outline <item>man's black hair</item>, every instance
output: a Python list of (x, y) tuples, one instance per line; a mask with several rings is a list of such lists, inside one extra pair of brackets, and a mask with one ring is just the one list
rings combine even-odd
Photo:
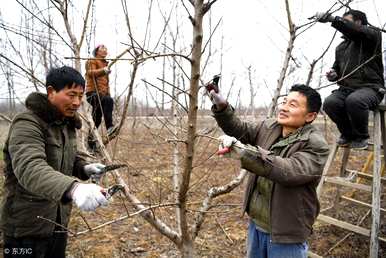
[(350, 10), (345, 13), (344, 13), (343, 17), (348, 15), (352, 15), (354, 21), (360, 20), (363, 26), (364, 25), (368, 25), (368, 21), (365, 13), (361, 11), (352, 9), (350, 9)]
[(80, 85), (83, 89), (85, 86), (85, 81), (83, 77), (78, 71), (71, 67), (67, 66), (62, 66), (64, 67), (56, 68), (52, 68), (49, 72), (46, 78), (46, 87), (51, 86), (56, 90), (54, 91), (59, 91), (65, 88), (66, 86), (70, 88), (74, 85)]
[(97, 51), (102, 47), (104, 47), (104, 45), (102, 44), (100, 44), (96, 46), (92, 52), (93, 56), (96, 57), (97, 55)]
[(298, 92), (305, 96), (307, 100), (307, 106), (308, 112), (319, 112), (322, 104), (321, 97), (319, 93), (314, 89), (310, 87), (303, 84), (296, 84), (291, 87), (290, 92)]
[(95, 58), (97, 53), (97, 52), (100, 46), (97, 46), (97, 47), (93, 49), (92, 53)]

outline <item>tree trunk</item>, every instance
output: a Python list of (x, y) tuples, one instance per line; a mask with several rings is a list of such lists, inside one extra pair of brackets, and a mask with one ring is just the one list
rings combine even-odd
[(186, 242), (185, 240), (179, 248), (180, 254), (181, 252), (181, 257), (188, 258), (192, 258), (196, 257), (195, 253), (194, 244), (192, 240), (187, 240)]
[(289, 39), (283, 64), (278, 81), (278, 83), (275, 91), (272, 100), (267, 116), (268, 117), (273, 117), (277, 103), (284, 81), (289, 64), (290, 61), (292, 56), (292, 51), (294, 46), (294, 42), (296, 38), (296, 33), (295, 26), (292, 21), (289, 6), (288, 0), (285, 0), (287, 14), (289, 29), (290, 38)]
[(179, 202), (179, 208), (178, 213), (180, 220), (178, 224), (181, 234), (182, 241), (181, 250), (182, 257), (193, 257), (194, 246), (189, 233), (186, 210), (187, 193), (189, 188), (195, 148), (197, 117), (198, 103), (197, 104), (199, 86), (201, 58), (203, 35), (202, 23), (204, 14), (203, 5), (203, 0), (196, 0), (194, 3), (195, 14), (192, 22), (193, 26), (193, 39), (192, 48), (190, 86), (187, 133), (186, 146), (186, 154), (184, 162), (184, 170), (181, 179), (180, 190), (178, 198)]

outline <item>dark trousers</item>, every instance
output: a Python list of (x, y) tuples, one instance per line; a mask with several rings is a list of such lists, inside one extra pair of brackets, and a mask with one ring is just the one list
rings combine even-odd
[(98, 95), (94, 92), (88, 92), (90, 93), (86, 93), (88, 103), (92, 106), (92, 115), (95, 125), (97, 128), (100, 126), (102, 119), (102, 114), (103, 114), (105, 125), (107, 129), (113, 126), (112, 116), (113, 108), (113, 99), (109, 96), (99, 96), (100, 98), (100, 102), (99, 102)]
[(21, 238), (16, 238), (4, 236), (4, 247), (3, 251), (4, 255), (4, 258), (65, 258), (65, 251), (67, 243), (67, 232), (54, 232), (53, 236), (46, 238), (25, 237)]
[(327, 114), (336, 124), (341, 134), (349, 140), (365, 139), (369, 138), (368, 129), (368, 124), (369, 110), (374, 110), (379, 104), (383, 97), (383, 94), (377, 93), (376, 90), (369, 88), (362, 88), (354, 90), (349, 88), (341, 87), (337, 90), (334, 90), (331, 95), (324, 100), (323, 109)]

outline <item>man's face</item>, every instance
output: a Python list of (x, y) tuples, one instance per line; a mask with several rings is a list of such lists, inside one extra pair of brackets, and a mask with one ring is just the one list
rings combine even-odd
[(51, 104), (55, 106), (64, 117), (74, 117), (75, 113), (79, 108), (81, 104), (84, 90), (81, 85), (74, 85), (71, 87), (67, 86), (61, 90), (57, 91), (51, 86), (47, 87), (48, 99)]
[(362, 24), (361, 20), (354, 21), (354, 19), (352, 15), (350, 13), (349, 15), (343, 16), (343, 20), (344, 19), (348, 21), (355, 23), (355, 24), (360, 25)]
[(107, 53), (107, 48), (103, 45), (99, 47), (97, 51), (97, 57), (104, 58), (107, 56), (108, 52)]
[(278, 123), (291, 132), (303, 126), (307, 123), (311, 122), (316, 118), (317, 112), (308, 112), (307, 105), (307, 98), (302, 94), (296, 91), (292, 91), (279, 103), (277, 119)]

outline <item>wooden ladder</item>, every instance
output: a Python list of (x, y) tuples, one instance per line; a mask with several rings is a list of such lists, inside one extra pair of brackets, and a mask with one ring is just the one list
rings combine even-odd
[[(381, 206), (381, 198), (382, 190), (381, 183), (386, 182), (386, 178), (381, 175), (381, 169), (384, 174), (384, 166), (382, 170), (382, 155), (384, 160), (384, 164), (386, 164), (386, 148), (382, 147), (386, 145), (386, 138), (385, 117), (386, 105), (382, 104), (374, 111), (373, 131), (374, 135), (373, 144), (369, 144), (367, 149), (370, 153), (362, 171), (350, 170), (346, 168), (349, 160), (351, 149), (346, 147), (340, 147), (335, 143), (332, 147), (323, 172), (322, 177), (317, 189), (317, 194), (320, 199), (323, 186), (327, 183), (337, 185), (337, 191), (334, 203), (331, 207), (336, 208), (337, 204), (342, 200), (348, 201), (354, 204), (371, 209), (371, 229), (369, 229), (340, 220), (326, 215), (320, 214), (317, 219), (322, 222), (336, 226), (358, 234), (370, 237), (369, 258), (378, 258), (379, 241), (386, 242), (386, 238), (379, 236), (380, 230), (380, 212), (386, 212)], [(372, 194), (372, 200), (371, 204), (357, 200), (352, 198), (353, 192), (348, 196), (343, 196), (342, 187), (352, 188), (352, 192), (357, 190), (367, 192)], [(329, 176), (329, 170), (335, 159), (339, 148), (343, 148), (342, 162), (338, 176)], [(372, 173), (366, 173), (370, 165), (372, 159), (373, 161), (373, 169)], [(362, 177), (372, 181), (371, 185), (364, 184)], [(316, 254), (309, 252), (309, 257), (321, 257)], [(350, 173), (351, 178), (346, 174)], [(359, 178), (354, 182), (355, 178)], [(383, 149), (383, 153), (380, 152)]]

